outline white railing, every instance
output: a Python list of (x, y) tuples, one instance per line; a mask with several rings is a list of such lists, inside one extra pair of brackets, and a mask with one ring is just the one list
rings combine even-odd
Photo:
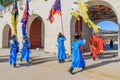
[[(0, 11), (0, 15), (1, 15), (7, 12), (11, 12), (13, 7), (13, 4), (10, 5), (6, 7), (2, 10)], [(18, 6), (22, 6), (24, 4), (23, 1), (24, 0), (18, 0)], [(29, 0), (29, 2), (33, 1), (34, 0)]]

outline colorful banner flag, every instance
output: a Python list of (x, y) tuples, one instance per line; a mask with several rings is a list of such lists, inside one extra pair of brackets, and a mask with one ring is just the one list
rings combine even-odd
[(74, 10), (72, 10), (71, 12), (71, 16), (72, 15), (78, 20), (80, 20), (80, 13)]
[(22, 32), (23, 36), (26, 36), (26, 25), (28, 21), (29, 15), (30, 17), (29, 10), (29, 2), (30, 1), (26, 0), (26, 4), (25, 9), (23, 13), (22, 20), (21, 19), (22, 27)]
[(79, 21), (79, 17), (80, 15), (83, 19), (85, 23), (87, 23), (90, 28), (94, 28), (92, 29), (96, 32), (98, 32), (98, 31), (100, 27), (94, 24), (94, 22), (92, 22), (89, 18), (88, 13), (87, 15), (88, 9), (87, 8), (87, 4), (85, 4), (83, 0), (78, 1), (80, 2), (76, 1), (78, 2), (74, 2), (74, 4), (78, 5), (78, 9), (77, 10), (73, 10), (71, 11), (71, 15), (72, 15), (78, 19)]
[(12, 27), (13, 31), (12, 29), (14, 36), (15, 34), (17, 38), (17, 26), (19, 14), (18, 13), (18, 9), (17, 0), (15, 0), (13, 4), (13, 8), (11, 14), (11, 21)]
[(61, 1), (59, 0), (55, 0), (54, 5), (53, 3), (52, 7), (49, 12), (49, 16), (47, 20), (51, 22), (49, 23), (53, 23), (54, 21), (54, 16), (55, 14), (62, 15), (61, 8)]

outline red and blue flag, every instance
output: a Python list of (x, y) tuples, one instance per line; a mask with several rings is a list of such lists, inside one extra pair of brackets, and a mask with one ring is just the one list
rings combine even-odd
[(53, 3), (52, 7), (49, 12), (49, 16), (47, 20), (51, 22), (49, 23), (53, 23), (54, 21), (54, 15), (57, 14), (61, 16), (62, 15), (61, 8), (61, 1), (59, 0), (55, 0), (54, 5)]
[(30, 17), (29, 10), (29, 2), (30, 1), (26, 0), (26, 4), (25, 9), (23, 13), (22, 20), (21, 19), (22, 27), (22, 32), (23, 36), (26, 36), (26, 25), (28, 21), (29, 15)]

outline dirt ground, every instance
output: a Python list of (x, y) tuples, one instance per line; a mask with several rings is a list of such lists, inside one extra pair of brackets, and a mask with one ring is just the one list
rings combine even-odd
[(31, 62), (30, 64), (25, 62), (26, 61), (20, 62), (19, 57), (21, 55), (18, 55), (17, 66), (16, 68), (13, 68), (13, 66), (9, 65), (8, 61), (9, 57), (9, 49), (0, 49), (0, 80), (120, 80), (120, 59), (117, 55), (117, 50), (110, 50), (104, 51), (103, 55), (99, 58), (95, 59), (97, 60), (95, 61), (94, 62), (88, 52), (83, 54), (86, 62), (86, 67), (84, 71), (81, 70), (81, 68), (77, 69), (74, 70), (74, 74), (72, 75), (68, 73), (68, 69), (70, 68), (71, 62), (71, 58), (69, 55), (65, 63), (59, 64), (56, 57), (57, 56), (52, 53), (44, 53), (42, 50), (38, 51), (32, 50), (31, 57)]

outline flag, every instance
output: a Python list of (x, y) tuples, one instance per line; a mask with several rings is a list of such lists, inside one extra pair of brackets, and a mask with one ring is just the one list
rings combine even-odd
[(100, 27), (100, 26), (94, 24), (96, 23), (94, 23), (89, 19), (87, 22), (88, 26), (91, 28), (93, 28), (94, 32), (98, 32), (98, 31)]
[(23, 13), (22, 20), (21, 19), (22, 27), (22, 32), (23, 36), (26, 36), (26, 25), (28, 21), (29, 15), (30, 17), (29, 10), (29, 2), (30, 1), (26, 0), (26, 4), (25, 9)]
[(15, 0), (13, 4), (13, 8), (11, 14), (11, 22), (13, 29), (12, 27), (13, 31), (13, 34), (16, 35), (17, 38), (17, 26), (19, 14), (18, 13), (18, 9), (17, 0)]
[(87, 23), (90, 28), (94, 28), (92, 29), (96, 32), (98, 32), (98, 31), (100, 27), (96, 25), (95, 24), (95, 23), (90, 20), (88, 14), (87, 15), (88, 9), (87, 8), (87, 4), (85, 4), (83, 0), (78, 1), (80, 2), (74, 2), (74, 4), (78, 5), (78, 9), (73, 11), (72, 9), (71, 14), (77, 18), (79, 21), (79, 17), (80, 15), (83, 19), (85, 23)]
[(62, 15), (61, 8), (61, 1), (59, 0), (55, 0), (54, 5), (53, 3), (52, 7), (49, 12), (49, 16), (47, 20), (51, 22), (49, 23), (53, 23), (54, 21), (54, 16), (55, 14)]
[(76, 4), (78, 4), (78, 2), (73, 2), (74, 4), (73, 4), (71, 9), (72, 9), (71, 13), (70, 14), (76, 18), (78, 20), (80, 20), (80, 16), (81, 14), (79, 10), (78, 11), (78, 6)]
[(95, 23), (90, 20), (88, 14), (87, 15), (88, 9), (87, 8), (87, 4), (85, 4), (83, 0), (80, 0), (79, 3), (78, 7), (81, 11), (83, 15), (84, 16), (82, 16), (85, 23), (87, 23), (90, 28), (94, 28), (92, 29), (96, 32), (98, 32), (98, 31), (100, 27), (96, 25), (95, 24)]
[(79, 12), (72, 10), (71, 13), (72, 17), (73, 16), (78, 20), (80, 20), (79, 16), (80, 16)]
[(78, 3), (78, 7), (81, 12), (84, 22), (87, 23), (87, 20), (89, 20), (89, 17), (87, 13), (88, 12), (87, 5), (88, 4), (85, 4), (83, 0), (80, 0), (79, 5)]

